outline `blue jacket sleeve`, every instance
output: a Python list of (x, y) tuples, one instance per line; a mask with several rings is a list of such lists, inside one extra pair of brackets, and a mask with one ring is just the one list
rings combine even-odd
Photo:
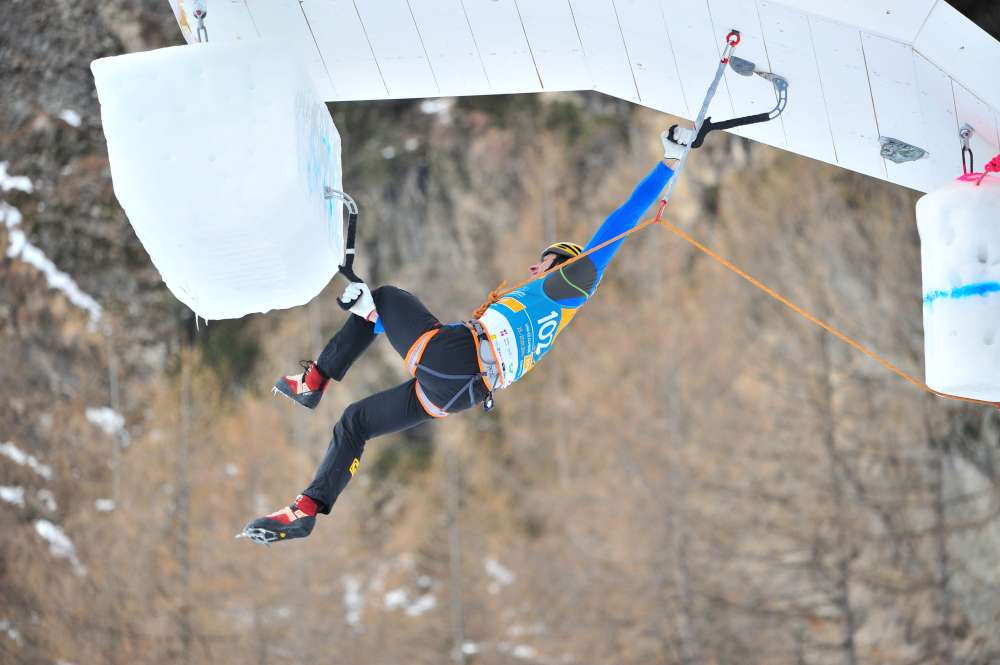
[[(606, 219), (584, 248), (585, 251), (635, 227), (649, 207), (658, 200), (660, 194), (672, 176), (674, 172), (662, 162), (658, 162), (651, 172), (639, 183), (628, 199)], [(598, 281), (606, 267), (624, 240), (623, 238), (596, 251), (588, 256), (596, 268)]]

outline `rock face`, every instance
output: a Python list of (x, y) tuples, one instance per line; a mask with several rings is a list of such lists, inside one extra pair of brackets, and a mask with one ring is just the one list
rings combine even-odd
[[(275, 378), (318, 350), (345, 316), (333, 302), (344, 284), (337, 278), (310, 306), (201, 327), (166, 291), (114, 200), (88, 63), (92, 58), (181, 42), (165, 2), (16, 3), (0, 17), (0, 161), (7, 163), (1, 200), (21, 221), (0, 225), (0, 247), (8, 248), (15, 230), (102, 307), (97, 323), (21, 255), (0, 258), (0, 580), (0, 650), (14, 662), (445, 662), (686, 662), (793, 663), (998, 662), (998, 548), (996, 415), (934, 401), (800, 321), (658, 227), (627, 243), (598, 292), (540, 369), (499, 397), (493, 414), (474, 413), (371, 441), (353, 483), (308, 540), (264, 551), (231, 539), (246, 520), (285, 504), (308, 480), (345, 405), (406, 378), (392, 349), (378, 341), (311, 414), (267, 394)], [(345, 104), (330, 109), (344, 139), (345, 185), (363, 209), (357, 269), (373, 283), (395, 283), (418, 294), (443, 321), (464, 318), (501, 279), (516, 282), (548, 241), (585, 239), (659, 157), (657, 134), (668, 119), (595, 94)], [(920, 266), (911, 192), (735, 139), (718, 136), (695, 155), (667, 215), (737, 264), (919, 375), (921, 361)]]

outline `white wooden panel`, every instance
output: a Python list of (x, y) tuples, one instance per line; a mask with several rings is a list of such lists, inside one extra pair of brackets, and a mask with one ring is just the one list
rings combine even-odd
[(630, 59), (640, 101), (644, 105), (682, 117), (693, 117), (685, 99), (679, 71), (673, 57), (669, 37), (658, 0), (615, 0), (620, 27)]
[[(209, 8), (210, 12), (204, 21), (209, 34), (209, 40), (213, 42), (223, 42), (256, 39), (260, 36), (244, 0), (215, 0)], [(192, 33), (198, 28), (196, 22), (192, 20), (190, 5), (184, 5)]]
[[(684, 95), (689, 111), (688, 119), (694, 120), (716, 71), (729, 28), (717, 33), (713, 27), (706, 0), (660, 0), (661, 8), (665, 17), (672, 50), (681, 79)], [(718, 121), (728, 119), (734, 116), (731, 100), (724, 78), (708, 110), (708, 115)]]
[(836, 163), (836, 159), (825, 97), (815, 56), (807, 16), (772, 2), (761, 1), (758, 6), (768, 54), (773, 71), (785, 77), (789, 82), (789, 102), (782, 116), (784, 130), (788, 149), (801, 154), (830, 163)]
[(994, 115), (994, 119), (995, 125), (997, 129), (997, 143), (996, 145), (1000, 146), (1000, 111), (995, 110)]
[(1000, 151), (998, 144), (998, 130), (995, 112), (969, 91), (958, 83), (953, 82), (957, 119), (959, 125), (966, 123), (972, 126), (975, 131), (970, 140), (970, 147), (973, 151), (975, 171), (981, 171), (986, 163)]
[(544, 88), (548, 90), (571, 90), (592, 89), (594, 85), (593, 79), (588, 69), (572, 12), (568, 0), (521, 0), (517, 5), (525, 32)]
[(573, 13), (595, 88), (613, 96), (635, 102), (639, 101), (638, 92), (614, 3), (610, 0), (571, 0)]
[(997, 129), (997, 141), (996, 145), (1000, 147), (1000, 111), (994, 110), (994, 119), (995, 125)]
[(327, 101), (343, 100), (384, 99), (388, 97), (388, 91), (383, 80), (363, 27), (352, 0), (303, 0), (302, 8), (328, 70), (334, 92)]
[(1000, 46), (996, 40), (945, 2), (941, 0), (934, 8), (919, 35), (913, 43), (915, 49), (946, 72), (959, 83), (995, 109), (1000, 109)]
[(462, 0), (463, 5), (491, 85), (493, 93), (537, 92), (543, 89), (517, 10), (513, 0)]
[[(873, 102), (880, 135), (895, 138), (925, 149), (926, 133), (922, 118), (911, 46), (878, 36), (862, 34), (862, 43), (866, 59)], [(923, 159), (899, 164), (889, 160), (884, 160), (889, 179), (899, 184), (921, 190), (931, 179), (929, 160)]]
[[(262, 38), (279, 40), (289, 48), (300, 52), (309, 75), (324, 100), (333, 96), (334, 89), (324, 63), (303, 12), (297, 0), (247, 0), (247, 7)], [(209, 11), (216, 9), (214, 3)]]
[(422, 42), (439, 87), (442, 96), (489, 94), (490, 90), (489, 82), (460, 0), (408, 0)]
[(928, 192), (962, 174), (960, 144), (951, 80), (947, 75), (919, 54), (914, 53), (913, 60), (925, 133), (922, 147), (930, 151), (928, 175), (929, 179), (921, 189)]
[[(880, 155), (879, 132), (874, 113), (860, 34), (856, 29), (810, 16), (810, 29), (826, 102), (838, 164), (847, 168), (883, 179), (887, 178), (884, 161)], [(794, 82), (790, 82), (789, 98), (794, 94)]]
[(912, 43), (925, 20), (935, 4), (944, 4), (938, 0), (780, 0), (780, 2), (802, 12), (833, 20), (842, 24), (849, 25), (871, 34), (879, 34), (903, 42)]
[(440, 92), (429, 63), (412, 15), (406, 0), (379, 0), (378, 2), (362, 1), (354, 3), (391, 98), (400, 98), (438, 96)]
[[(764, 43), (755, 0), (709, 0), (709, 8), (715, 34), (724, 36), (733, 28), (740, 30), (741, 40), (733, 54), (756, 64), (759, 69), (769, 71), (773, 70)], [(769, 111), (774, 108), (776, 101), (773, 85), (757, 76), (749, 77), (741, 76), (727, 67), (725, 76), (735, 116), (745, 116)], [(737, 134), (778, 147), (786, 147), (781, 118), (765, 123), (750, 125), (732, 130)]]

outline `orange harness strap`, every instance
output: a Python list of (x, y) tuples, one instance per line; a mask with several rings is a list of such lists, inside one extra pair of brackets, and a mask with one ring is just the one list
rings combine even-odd
[(440, 328), (435, 328), (424, 333), (416, 339), (407, 352), (404, 361), (407, 371), (415, 378), (417, 368), (430, 341), (440, 330)]
[[(415, 378), (417, 369), (430, 341), (441, 329), (435, 328), (424, 333), (416, 339), (407, 352), (404, 362), (408, 372)], [(427, 414), (435, 418), (444, 418), (449, 414), (438, 407), (426, 396), (418, 379), (415, 389), (418, 400)]]

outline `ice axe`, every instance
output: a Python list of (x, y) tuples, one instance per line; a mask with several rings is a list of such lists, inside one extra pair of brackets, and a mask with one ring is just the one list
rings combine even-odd
[[(328, 200), (337, 200), (342, 201), (349, 214), (347, 226), (347, 234), (345, 246), (345, 259), (343, 264), (339, 266), (339, 273), (345, 276), (351, 283), (359, 283), (364, 281), (353, 271), (353, 264), (355, 256), (356, 231), (359, 212), (357, 204), (348, 193), (327, 186), (323, 196)], [(348, 310), (360, 299), (360, 295), (349, 302), (344, 302), (338, 298), (337, 303), (344, 311)]]
[(716, 123), (712, 122), (710, 117), (706, 117), (700, 128), (696, 138), (692, 143), (691, 147), (696, 148), (700, 147), (708, 133), (714, 130), (721, 130), (768, 121), (779, 117), (787, 105), (787, 98), (788, 82), (784, 77), (767, 71), (759, 70), (753, 62), (735, 56), (731, 56), (728, 63), (730, 68), (739, 75), (749, 77), (756, 75), (770, 82), (774, 89), (776, 97), (776, 106), (768, 112), (736, 118)]

